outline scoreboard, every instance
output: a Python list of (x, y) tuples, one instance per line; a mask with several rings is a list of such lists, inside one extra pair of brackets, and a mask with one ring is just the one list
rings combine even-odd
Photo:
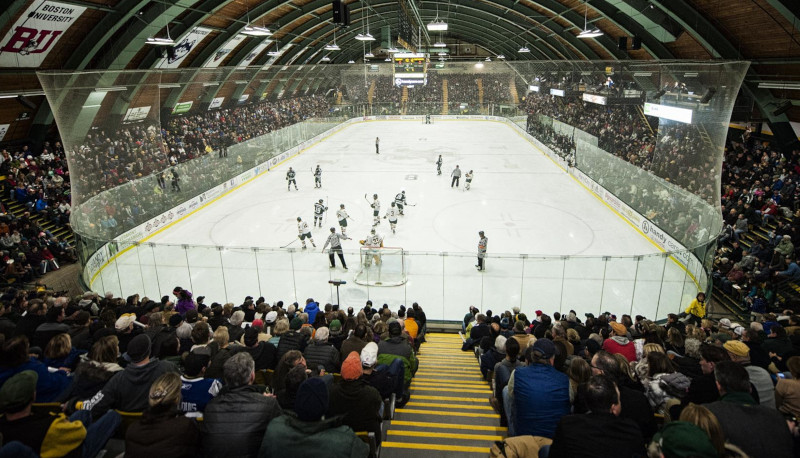
[(396, 53), (393, 57), (394, 80), (395, 86), (404, 86), (425, 85), (427, 81), (427, 73), (428, 55), (421, 53)]

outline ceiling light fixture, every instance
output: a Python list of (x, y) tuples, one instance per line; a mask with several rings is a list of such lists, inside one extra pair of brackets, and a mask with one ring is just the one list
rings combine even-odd
[(522, 46), (518, 51), (520, 53), (530, 53), (530, 49), (526, 46)]
[(329, 62), (330, 60), (331, 59), (327, 56), (323, 56), (321, 60), (323, 62)]
[(172, 46), (176, 44), (171, 38), (148, 37), (146, 40), (146, 44), (160, 46)]
[(349, 59), (348, 64), (354, 64), (355, 62), (354, 60), (350, 60)]
[(371, 52), (369, 52), (364, 55), (365, 58), (373, 58), (375, 57), (373, 53)]
[(268, 28), (255, 26), (252, 26), (248, 24), (248, 25), (244, 27), (243, 31), (241, 33), (245, 35), (254, 36), (271, 36), (272, 32)]
[(439, 41), (433, 44), (433, 47), (442, 48), (448, 47), (447, 46), (447, 44), (443, 42)]
[(588, 23), (588, 2), (585, 8), (585, 24), (584, 29), (576, 36), (579, 38), (595, 38), (603, 35), (603, 32), (599, 30), (596, 26), (589, 30)]
[(505, 56), (503, 54), (499, 54), (498, 56), (497, 54), (497, 59), (505, 59)]

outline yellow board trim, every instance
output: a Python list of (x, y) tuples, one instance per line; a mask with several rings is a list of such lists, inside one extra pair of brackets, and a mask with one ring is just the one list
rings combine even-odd
[(424, 422), (400, 420), (391, 420), (391, 426), (410, 426), (440, 429), (446, 429), (467, 430), (480, 431), (507, 432), (507, 427), (498, 426), (476, 425), (430, 422)]
[(414, 380), (416, 383), (429, 384), (437, 384), (447, 383), (452, 385), (461, 386), (472, 386), (485, 387), (489, 384), (484, 381), (465, 381), (444, 379), (434, 378), (423, 378), (415, 377)]
[(429, 444), (407, 443), (385, 441), (381, 443), (383, 448), (398, 448), (422, 450), (431, 450), (448, 451), (480, 453), (486, 455), (489, 451), (489, 447), (480, 447), (458, 446), (451, 445)]
[(493, 411), (493, 406), (485, 406), (471, 405), (461, 404), (463, 405), (444, 403), (435, 403), (419, 402), (411, 401), (406, 404), (406, 406), (417, 407), (439, 407), (459, 409), (466, 410), (486, 410)]
[[(471, 417), (475, 417), (477, 413), (471, 412), (454, 412), (438, 410), (409, 409), (402, 408), (404, 409), (396, 409), (395, 412), (397, 413), (416, 414), (420, 414), (442, 416), (452, 416)], [(501, 415), (494, 413), (496, 414), (479, 414), (483, 418), (490, 418), (499, 419)]]
[[(488, 398), (476, 398), (458, 397), (444, 396), (422, 395), (417, 395), (415, 394), (412, 399), (417, 400), (427, 400), (448, 401), (471, 402), (481, 402), (488, 403)], [(392, 423), (394, 424), (394, 420)]]
[(399, 430), (389, 430), (386, 435), (400, 435), (408, 437), (422, 437), (437, 438), (454, 439), (477, 440), (496, 441), (503, 440), (505, 436), (495, 435), (484, 435), (474, 434), (452, 433), (417, 431)]

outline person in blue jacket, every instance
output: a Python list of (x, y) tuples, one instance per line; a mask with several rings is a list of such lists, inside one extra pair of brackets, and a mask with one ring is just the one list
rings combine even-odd
[(67, 373), (62, 370), (50, 371), (47, 366), (35, 358), (29, 356), (30, 347), (26, 336), (15, 336), (4, 344), (0, 356), (0, 386), (13, 376), (23, 371), (30, 370), (36, 372), (38, 376), (36, 388), (36, 401), (42, 403), (55, 401), (60, 393), (69, 387), (71, 381)]

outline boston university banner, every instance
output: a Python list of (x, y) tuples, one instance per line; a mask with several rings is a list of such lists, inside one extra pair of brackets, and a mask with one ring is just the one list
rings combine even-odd
[(55, 44), (87, 8), (46, 0), (44, 1), (34, 1), (17, 20), (3, 39), (0, 49), (0, 67), (23, 67), (38, 68), (42, 63)]

